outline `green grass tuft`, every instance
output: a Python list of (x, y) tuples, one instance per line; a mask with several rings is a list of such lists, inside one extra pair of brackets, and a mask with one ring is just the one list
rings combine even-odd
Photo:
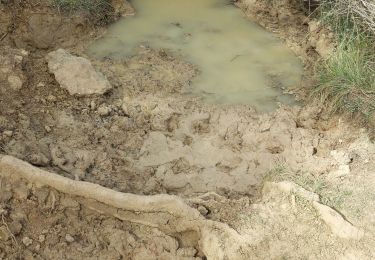
[(365, 36), (358, 35), (356, 36), (343, 39), (331, 57), (320, 66), (318, 74), (318, 83), (313, 91), (314, 95), (319, 96), (322, 101), (327, 103), (332, 111), (347, 111), (351, 113), (360, 113), (370, 118), (375, 109), (375, 54), (372, 49), (373, 47), (371, 43)]
[(323, 0), (319, 10), (320, 14), (320, 19), (334, 31), (337, 37), (338, 46), (330, 58), (319, 65), (317, 76), (318, 82), (312, 92), (313, 96), (319, 97), (321, 101), (325, 103), (330, 111), (348, 112), (354, 115), (360, 114), (366, 121), (374, 120), (375, 104), (375, 37), (372, 30), (374, 28), (369, 28), (367, 23), (353, 11), (356, 8), (350, 8), (345, 4), (347, 0), (332, 0), (334, 1)]

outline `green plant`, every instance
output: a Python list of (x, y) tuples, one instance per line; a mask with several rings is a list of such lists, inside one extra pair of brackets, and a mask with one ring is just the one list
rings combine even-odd
[(332, 112), (341, 111), (346, 111), (352, 114), (361, 114), (367, 121), (374, 117), (375, 105), (375, 53), (374, 42), (375, 38), (374, 34), (375, 24), (375, 5), (369, 1), (365, 0), (361, 1), (355, 0), (323, 0), (319, 9), (320, 19), (334, 31), (337, 37), (338, 46), (335, 51), (328, 60), (324, 61), (318, 68), (316, 87), (312, 90), (312, 95), (321, 99), (328, 107)]
[(313, 91), (313, 94), (320, 97), (322, 101), (327, 102), (331, 111), (346, 110), (352, 113), (359, 112), (366, 116), (370, 116), (374, 112), (375, 106), (375, 54), (372, 49), (371, 42), (364, 36), (358, 35), (353, 38), (351, 37), (343, 39), (331, 57), (319, 68), (318, 77), (318, 83)]

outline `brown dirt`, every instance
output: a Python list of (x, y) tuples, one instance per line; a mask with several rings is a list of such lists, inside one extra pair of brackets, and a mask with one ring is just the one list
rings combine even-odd
[[(368, 139), (365, 131), (346, 123), (340, 117), (328, 118), (318, 107), (282, 107), (273, 113), (261, 114), (246, 106), (226, 107), (209, 105), (190, 95), (190, 82), (197, 72), (194, 66), (161, 50), (140, 48), (138, 55), (122, 61), (92, 60), (96, 68), (106, 75), (114, 89), (103, 96), (73, 97), (63, 90), (49, 72), (45, 57), (49, 50), (63, 47), (80, 56), (84, 56), (84, 47), (103, 32), (103, 28), (93, 25), (89, 18), (82, 15), (65, 16), (58, 13), (45, 1), (34, 6), (31, 1), (0, 5), (0, 33), (9, 31), (0, 46), (0, 152), (24, 160), (35, 166), (74, 180), (92, 182), (117, 191), (143, 195), (166, 194), (178, 195), (190, 206), (197, 209), (204, 219), (227, 225), (238, 234), (247, 245), (243, 250), (243, 259), (300, 259), (302, 255), (312, 259), (347, 257), (354, 256), (360, 259), (371, 259), (371, 240), (367, 239), (352, 243), (332, 236), (308, 203), (262, 193), (264, 178), (279, 181), (287, 178), (314, 189), (315, 182), (324, 182), (326, 189), (318, 190), (337, 208), (336, 198), (347, 192), (355, 193), (355, 199), (347, 199), (339, 208), (353, 224), (363, 227), (371, 235), (375, 231), (370, 228), (373, 217), (362, 210), (375, 208), (371, 200), (364, 199), (370, 194), (373, 181), (368, 171), (374, 168), (374, 146)], [(188, 232), (165, 233), (159, 228), (123, 220), (91, 209), (81, 198), (46, 186), (40, 188), (30, 181), (8, 179), (3, 176), (0, 180), (0, 259), (185, 259), (204, 258), (201, 237)], [(270, 1), (237, 1), (238, 6), (250, 17), (265, 27), (278, 33), (305, 63), (308, 68), (334, 46), (328, 31), (305, 16), (301, 7), (285, 0), (266, 5)], [(18, 78), (23, 84), (10, 84), (9, 77)], [(341, 185), (346, 189), (331, 195), (330, 191)], [(124, 14), (133, 12), (127, 5), (119, 8)], [(349, 187), (351, 182), (356, 183), (358, 187)], [(370, 180), (364, 185), (362, 179)]]

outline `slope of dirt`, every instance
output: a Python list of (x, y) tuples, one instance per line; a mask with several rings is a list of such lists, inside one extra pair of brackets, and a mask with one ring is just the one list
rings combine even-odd
[[(274, 113), (260, 114), (248, 106), (218, 106), (206, 104), (191, 95), (190, 82), (198, 72), (195, 66), (168, 54), (168, 50), (156, 50), (140, 47), (138, 54), (122, 61), (104, 60), (91, 60), (95, 68), (107, 77), (114, 89), (103, 95), (86, 97), (73, 97), (60, 86), (48, 69), (46, 56), (49, 51), (62, 47), (79, 56), (84, 56), (84, 46), (103, 32), (103, 28), (96, 26), (85, 16), (63, 16), (55, 11), (47, 1), (35, 5), (29, 0), (6, 5), (0, 4), (0, 33), (4, 32), (0, 48), (0, 152), (24, 160), (35, 166), (76, 181), (88, 181), (118, 191), (141, 195), (168, 194), (179, 195), (203, 220), (226, 224), (246, 246), (235, 252), (244, 259), (301, 259), (304, 255), (308, 259), (372, 259), (374, 211), (373, 195), (375, 147), (368, 139), (366, 131), (349, 124), (339, 117), (328, 118), (317, 106), (295, 107), (281, 107)], [(202, 246), (207, 241), (193, 233), (176, 231), (167, 233), (159, 227), (123, 220), (117, 216), (91, 209), (87, 202), (76, 196), (47, 185), (40, 187), (28, 179), (15, 180), (5, 177), (14, 171), (10, 170), (0, 178), (0, 259), (186, 259), (205, 259), (205, 252), (224, 252), (230, 246), (213, 239), (216, 249)], [(265, 27), (278, 33), (305, 63), (307, 68), (331, 51), (334, 45), (328, 31), (306, 17), (300, 6), (290, 1), (244, 1), (236, 2), (245, 13)], [(277, 191), (264, 191), (263, 184), (265, 179), (277, 182), (289, 180), (321, 195), (321, 202), (341, 212), (354, 226), (365, 230), (365, 236), (359, 240), (338, 238), (315, 210), (312, 202), (308, 202), (293, 193), (281, 194)], [(115, 9), (129, 15), (132, 11), (129, 4)], [(216, 253), (217, 259), (225, 259), (228, 255)], [(166, 216), (159, 215), (153, 219), (160, 221)]]

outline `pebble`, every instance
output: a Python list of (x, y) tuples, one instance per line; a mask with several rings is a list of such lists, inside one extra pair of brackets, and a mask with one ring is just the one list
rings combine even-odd
[(18, 64), (22, 63), (23, 60), (23, 56), (17, 55), (15, 55), (14, 58), (15, 62)]
[(41, 82), (40, 81), (37, 85), (37, 87), (44, 87), (45, 85), (45, 83)]
[(40, 243), (43, 243), (45, 240), (45, 235), (39, 235), (38, 239)]
[(71, 243), (75, 241), (74, 237), (72, 235), (68, 234), (65, 235), (65, 240), (69, 243)]
[(46, 125), (45, 127), (45, 131), (48, 133), (52, 131), (51, 127)]
[(111, 108), (110, 108), (106, 106), (102, 106), (100, 107), (99, 107), (97, 111), (100, 116), (108, 116), (111, 112)]
[(199, 206), (198, 209), (199, 212), (204, 216), (206, 216), (208, 214), (208, 210), (203, 206)]
[(96, 105), (94, 101), (91, 101), (90, 105), (90, 109), (93, 110), (95, 110), (96, 106)]
[(32, 239), (28, 237), (24, 237), (22, 240), (22, 242), (26, 247), (30, 246), (33, 242), (33, 240)]
[(13, 131), (7, 130), (3, 132), (3, 135), (7, 137), (12, 137), (13, 135)]
[(58, 99), (53, 95), (49, 95), (47, 98), (47, 100), (51, 102), (54, 102)]

